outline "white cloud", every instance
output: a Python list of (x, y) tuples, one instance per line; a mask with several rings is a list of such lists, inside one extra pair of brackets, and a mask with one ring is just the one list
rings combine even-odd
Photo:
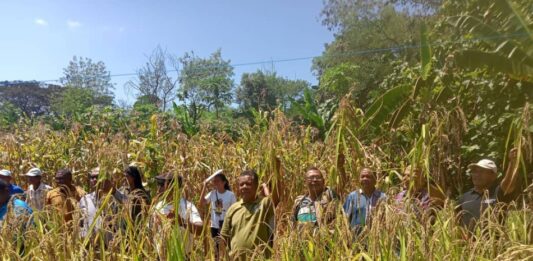
[(78, 21), (72, 20), (68, 20), (67, 22), (67, 26), (71, 29), (75, 29), (81, 27), (82, 24)]
[(41, 18), (36, 18), (34, 21), (35, 24), (39, 26), (48, 26), (48, 22), (45, 20)]

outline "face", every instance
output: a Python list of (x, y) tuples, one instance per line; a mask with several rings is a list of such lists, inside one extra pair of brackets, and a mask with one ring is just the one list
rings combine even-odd
[(37, 176), (33, 177), (34, 176), (28, 176), (27, 178), (27, 182), (35, 187), (36, 187), (40, 184), (41, 180), (41, 176)]
[(492, 184), (496, 178), (496, 174), (494, 173), (490, 170), (474, 166), (471, 170), (471, 175), (472, 181), (475, 187), (482, 188), (489, 188)]
[(225, 187), (225, 183), (221, 178), (217, 176), (212, 180), (212, 184), (213, 188), (217, 190), (218, 191), (223, 191), (225, 190), (224, 185)]
[(419, 189), (423, 187), (424, 185), (424, 181), (422, 173), (420, 169), (418, 168), (413, 168), (409, 166), (405, 169), (403, 179), (404, 186), (407, 187), (413, 186), (415, 189)]
[(371, 170), (367, 168), (365, 168), (361, 170), (359, 178), (360, 183), (364, 190), (371, 190), (375, 189), (376, 181), (375, 177)]
[(0, 204), (3, 204), (9, 200), (9, 194), (10, 192), (8, 188), (7, 188), (3, 190), (0, 190)]
[(126, 181), (128, 186), (131, 188), (133, 188), (135, 186), (134, 183), (134, 178), (131, 176), (127, 174), (125, 174)]
[(253, 177), (249, 176), (239, 176), (237, 182), (238, 182), (239, 192), (244, 202), (250, 202), (255, 200), (258, 186), (257, 182), (254, 182), (254, 181)]
[(10, 184), (11, 180), (11, 177), (10, 176), (6, 176), (0, 175), (0, 179), (4, 181), (9, 184)]
[(70, 175), (65, 174), (61, 173), (57, 173), (55, 177), (55, 179), (56, 183), (60, 186), (64, 185), (65, 186), (70, 186), (72, 183), (72, 176)]
[(90, 173), (89, 175), (88, 173), (89, 184), (91, 188), (96, 188), (98, 181), (98, 174), (94, 174)]
[(306, 183), (308, 188), (311, 193), (320, 193), (324, 190), (325, 184), (324, 179), (321, 172), (318, 170), (309, 170), (306, 174)]

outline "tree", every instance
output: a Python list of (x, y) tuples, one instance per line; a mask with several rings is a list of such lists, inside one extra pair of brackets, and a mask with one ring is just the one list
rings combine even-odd
[(232, 79), (233, 73), (233, 68), (230, 64), (230, 60), (224, 60), (222, 56), (220, 49), (212, 53), (209, 58), (201, 58), (195, 55), (194, 52), (184, 54), (180, 61), (183, 67), (181, 72), (180, 79), (181, 86), (178, 97), (187, 104), (193, 117), (199, 118), (199, 111), (203, 108), (210, 110), (214, 108), (218, 119), (220, 109), (231, 102), (232, 98), (232, 91), (234, 83)]
[(171, 77), (170, 70), (166, 68), (169, 66), (176, 72), (178, 72), (178, 64), (175, 58), (167, 53), (167, 51), (158, 46), (153, 51), (145, 65), (137, 72), (137, 81), (130, 81), (126, 84), (138, 91), (138, 96), (152, 97), (156, 97), (159, 102), (157, 106), (165, 112), (171, 101), (175, 99), (178, 86), (178, 77), (175, 78)]
[(56, 85), (47, 85), (34, 81), (18, 81), (16, 82), (6, 82), (4, 87), (0, 87), (0, 103), (9, 103), (19, 109), (24, 114), (30, 117), (43, 115), (48, 113), (50, 109), (50, 103), (51, 97), (59, 92), (60, 87)]
[(95, 104), (95, 97), (97, 97), (92, 89), (88, 88), (70, 87), (64, 87), (61, 93), (52, 99), (52, 110), (56, 113), (60, 115), (64, 115), (69, 117), (82, 113), (86, 112), (89, 108)]
[(249, 111), (250, 109), (261, 110), (272, 110), (281, 105), (282, 109), (286, 110), (290, 105), (290, 100), (299, 98), (303, 93), (303, 91), (309, 87), (309, 83), (302, 80), (291, 80), (277, 76), (275, 72), (266, 72), (258, 71), (254, 73), (244, 73), (241, 77), (241, 81), (236, 93), (236, 99), (238, 103), (243, 111)]
[(64, 75), (60, 80), (62, 85), (77, 88), (86, 88), (92, 90), (96, 96), (106, 96), (113, 97), (114, 84), (111, 81), (110, 73), (106, 68), (104, 62), (100, 61), (95, 63), (89, 58), (80, 57), (74, 56), (67, 67), (63, 69)]

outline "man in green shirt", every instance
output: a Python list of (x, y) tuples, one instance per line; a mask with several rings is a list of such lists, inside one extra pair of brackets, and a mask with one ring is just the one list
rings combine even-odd
[(281, 190), (280, 186), (281, 174), (280, 162), (277, 158), (275, 164), (276, 168), (273, 183), (272, 192), (270, 192), (266, 184), (262, 184), (262, 195), (258, 195), (259, 183), (259, 179), (257, 173), (252, 170), (244, 171), (238, 178), (238, 188), (240, 193), (241, 199), (230, 207), (227, 211), (223, 225), (220, 233), (223, 238), (221, 248), (222, 252), (220, 256), (227, 256), (225, 252), (225, 248), (229, 248), (229, 255), (232, 260), (248, 260), (253, 255), (257, 256), (257, 251), (266, 258), (270, 257), (272, 248), (272, 242), (274, 231), (275, 215), (274, 210), (279, 202)]

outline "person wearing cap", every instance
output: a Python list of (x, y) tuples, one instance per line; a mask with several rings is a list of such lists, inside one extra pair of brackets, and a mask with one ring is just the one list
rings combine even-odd
[(84, 190), (80, 187), (74, 185), (72, 181), (72, 172), (68, 169), (60, 169), (55, 176), (55, 180), (58, 186), (47, 192), (45, 203), (47, 207), (49, 206), (60, 212), (63, 216), (64, 221), (69, 224), (73, 219), (73, 215), (78, 206), (78, 203), (82, 197), (86, 194)]
[(52, 187), (42, 182), (42, 171), (38, 168), (31, 168), (25, 175), (27, 179), (28, 184), (29, 184), (28, 188), (26, 192), (27, 198), (26, 196), (26, 201), (33, 210), (41, 210), (43, 209), (47, 192), (52, 189)]
[(3, 170), (0, 170), (0, 180), (4, 180), (5, 182), (9, 184), (9, 186), (10, 196), (16, 194), (24, 194), (24, 190), (20, 187), (16, 185), (11, 183), (12, 179), (12, 175), (11, 171), (5, 169), (1, 169)]
[(516, 150), (512, 150), (509, 154), (509, 165), (501, 184), (497, 183), (498, 169), (494, 161), (487, 159), (483, 159), (476, 163), (470, 164), (468, 167), (470, 171), (472, 182), (474, 187), (465, 193), (460, 197), (458, 209), (460, 212), (462, 225), (470, 229), (474, 228), (484, 211), (490, 206), (494, 206), (499, 202), (507, 203), (515, 199), (518, 195), (520, 191), (517, 185), (518, 175), (513, 175), (515, 171), (515, 166), (517, 163)]
[(92, 243), (96, 248), (100, 245), (99, 236), (103, 237), (104, 246), (107, 247), (113, 238), (114, 232), (118, 231), (120, 223), (120, 219), (116, 218), (119, 213), (121, 205), (125, 200), (125, 195), (117, 190), (113, 181), (110, 177), (104, 174), (100, 174), (100, 168), (97, 167), (91, 170), (88, 176), (90, 186), (94, 191), (82, 197), (79, 203), (79, 207), (81, 211), (81, 220), (80, 224), (81, 228), (80, 235), (83, 237), (90, 237)]
[[(158, 186), (157, 193), (157, 202), (154, 208), (155, 212), (153, 216), (152, 224), (157, 231), (172, 231), (173, 224), (177, 223), (181, 232), (183, 245), (186, 257), (192, 252), (194, 238), (193, 234), (200, 234), (203, 227), (203, 223), (198, 210), (194, 204), (184, 198), (181, 190), (183, 189), (183, 176), (174, 177), (173, 173), (167, 173), (155, 177)], [(161, 260), (165, 260), (166, 244), (169, 235), (161, 235), (156, 244)], [(176, 192), (175, 188), (179, 189), (178, 194), (180, 196), (179, 200), (174, 198)], [(176, 204), (178, 208), (176, 214)]]

